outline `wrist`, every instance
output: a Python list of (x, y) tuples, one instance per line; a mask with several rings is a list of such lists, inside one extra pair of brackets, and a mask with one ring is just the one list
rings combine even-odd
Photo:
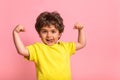
[(13, 30), (13, 34), (17, 34), (19, 33), (15, 30)]
[(77, 30), (79, 31), (83, 30), (83, 27), (82, 27)]

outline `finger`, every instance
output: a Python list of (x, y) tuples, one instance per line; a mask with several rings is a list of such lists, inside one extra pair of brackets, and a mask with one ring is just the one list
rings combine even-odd
[(74, 26), (73, 29), (77, 29), (77, 26)]
[(20, 29), (21, 32), (25, 32), (25, 29), (23, 28)]

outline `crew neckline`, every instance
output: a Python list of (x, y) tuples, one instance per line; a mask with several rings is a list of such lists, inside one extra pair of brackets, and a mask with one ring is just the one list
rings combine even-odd
[(46, 44), (42, 42), (37, 42), (37, 43), (50, 47), (58, 46), (61, 42), (59, 40), (58, 42), (52, 45), (51, 46)]

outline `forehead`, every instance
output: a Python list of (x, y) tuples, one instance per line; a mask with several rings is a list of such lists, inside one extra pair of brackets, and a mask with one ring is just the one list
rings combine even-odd
[(51, 26), (44, 26), (40, 29), (43, 30), (54, 30), (52, 29), (57, 30), (59, 30), (53, 25), (49, 25)]

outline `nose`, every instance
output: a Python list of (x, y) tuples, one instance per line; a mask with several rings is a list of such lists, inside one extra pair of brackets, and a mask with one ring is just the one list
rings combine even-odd
[(49, 31), (47, 34), (48, 39), (50, 36), (51, 38), (51, 33)]

